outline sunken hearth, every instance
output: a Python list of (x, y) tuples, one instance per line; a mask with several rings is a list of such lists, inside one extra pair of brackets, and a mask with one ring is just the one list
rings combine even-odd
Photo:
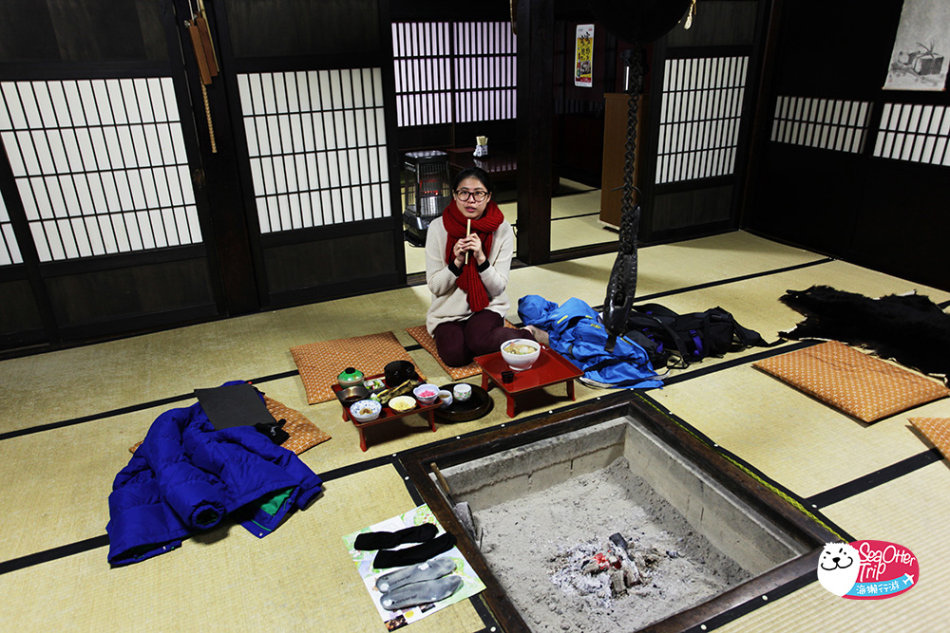
[(412, 452), (405, 464), (423, 497), (444, 524), (459, 537), (459, 546), (489, 587), (483, 598), (504, 630), (513, 632), (682, 631), (711, 621), (727, 611), (813, 572), (822, 543), (838, 538), (822, 524), (760, 482), (636, 394), (623, 393), (557, 415), (532, 419), (485, 435)]

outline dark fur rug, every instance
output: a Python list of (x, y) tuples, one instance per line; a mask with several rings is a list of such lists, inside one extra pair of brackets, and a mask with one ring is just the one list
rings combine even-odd
[(794, 339), (829, 339), (866, 347), (881, 357), (891, 359), (901, 364), (927, 374), (940, 377), (946, 382), (950, 373), (950, 316), (924, 295), (889, 295), (876, 299), (826, 286), (815, 286), (803, 291), (788, 290), (779, 300), (807, 318), (791, 330), (781, 333), (783, 337)]

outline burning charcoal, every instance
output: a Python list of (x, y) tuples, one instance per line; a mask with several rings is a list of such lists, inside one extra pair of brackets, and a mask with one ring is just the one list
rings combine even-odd
[(608, 559), (605, 554), (598, 552), (594, 557), (584, 562), (581, 567), (581, 571), (589, 574), (593, 574), (604, 571), (610, 567)]

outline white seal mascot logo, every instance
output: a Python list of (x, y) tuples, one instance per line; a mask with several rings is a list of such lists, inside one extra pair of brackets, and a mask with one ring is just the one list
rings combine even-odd
[(852, 545), (845, 543), (830, 543), (825, 545), (819, 559), (817, 571), (818, 579), (823, 587), (837, 596), (844, 596), (853, 587), (857, 580), (860, 567), (860, 554)]

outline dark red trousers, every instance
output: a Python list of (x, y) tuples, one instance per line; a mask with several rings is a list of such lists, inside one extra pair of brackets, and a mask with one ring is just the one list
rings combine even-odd
[(528, 330), (508, 328), (504, 327), (504, 319), (497, 313), (488, 309), (477, 312), (465, 320), (442, 323), (434, 329), (434, 338), (439, 356), (448, 365), (454, 367), (463, 366), (471, 363), (474, 357), (499, 351), (501, 344), (511, 339), (522, 338), (535, 339)]

